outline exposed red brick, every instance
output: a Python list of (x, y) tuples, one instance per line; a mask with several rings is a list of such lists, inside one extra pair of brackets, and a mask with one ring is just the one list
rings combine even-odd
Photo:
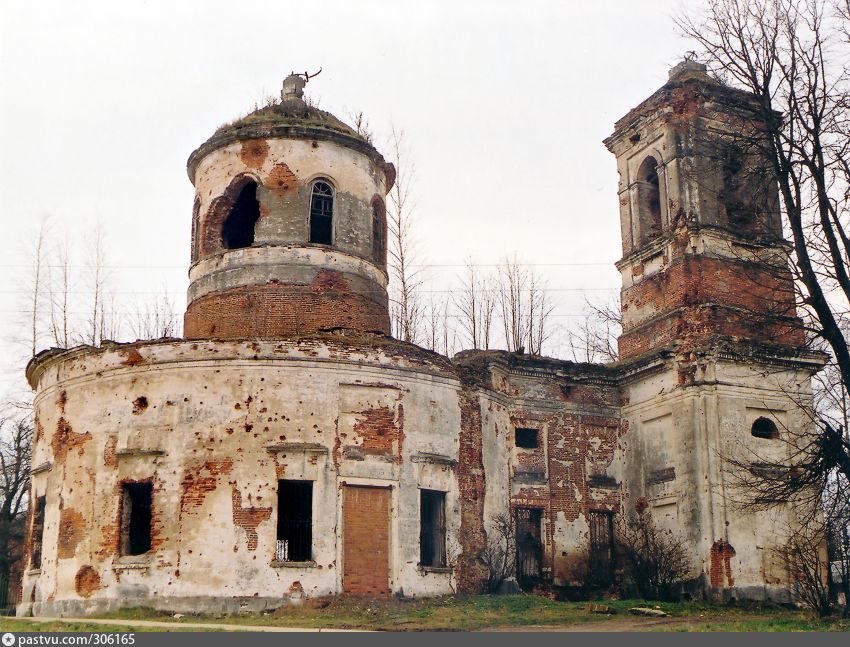
[(381, 294), (379, 299), (352, 291), (341, 273), (328, 271), (320, 273), (311, 285), (279, 283), (241, 287), (210, 294), (195, 300), (187, 308), (184, 319), (185, 336), (190, 339), (215, 338), (274, 337), (310, 333), (340, 328), (389, 334), (389, 319), (386, 302)]
[(353, 431), (361, 441), (359, 448), (364, 454), (393, 456), (395, 461), (400, 464), (402, 460), (402, 448), (404, 439), (403, 420), (403, 405), (399, 404), (397, 415), (395, 410), (389, 407), (380, 407), (359, 412)]
[(145, 361), (144, 357), (137, 350), (133, 348), (127, 349), (121, 349), (120, 353), (121, 352), (126, 355), (126, 359), (121, 362), (122, 365), (131, 366), (135, 366), (144, 363)]
[(240, 158), (245, 165), (251, 168), (258, 169), (263, 165), (267, 158), (269, 150), (269, 146), (266, 140), (260, 139), (251, 139), (242, 141), (240, 151)]
[(114, 468), (118, 466), (116, 451), (118, 439), (118, 435), (111, 435), (107, 437), (104, 447), (104, 459), (103, 457), (104, 466)]
[(222, 460), (210, 460), (187, 470), (181, 483), (180, 518), (186, 513), (202, 505), (208, 493), (217, 489), (219, 476), (229, 474), (233, 466), (233, 459), (227, 458)]
[(88, 565), (83, 565), (77, 572), (75, 576), (75, 590), (81, 597), (88, 598), (101, 589), (101, 580), (99, 575), (93, 567)]
[(481, 426), (481, 411), (478, 388), (465, 386), (459, 393), (459, 402), (461, 417), (457, 472), (461, 518), (460, 516), (459, 541), (462, 552), (458, 560), (458, 569), (456, 579), (459, 592), (480, 593), (487, 578), (486, 568), (477, 557), (486, 548), (487, 540), (484, 528), (484, 507), (485, 477), (483, 464)]
[(74, 558), (78, 544), (86, 535), (86, 523), (84, 517), (76, 510), (72, 508), (60, 507), (59, 531), (58, 535), (57, 552), (57, 557), (61, 559)]
[(250, 552), (256, 550), (258, 542), (257, 528), (260, 523), (269, 519), (271, 515), (271, 507), (242, 507), (242, 497), (238, 487), (233, 486), (232, 491), (232, 507), (233, 521), (234, 525), (241, 527), (245, 530), (248, 538), (247, 547)]
[(298, 179), (295, 175), (285, 163), (277, 163), (271, 170), (266, 180), (266, 186), (276, 194), (280, 197), (298, 188)]
[(732, 545), (721, 539), (713, 543), (711, 550), (710, 582), (712, 587), (734, 586), (734, 580), (731, 570), (731, 558), (735, 557), (736, 553)]
[(64, 462), (68, 452), (77, 447), (80, 447), (80, 454), (82, 455), (83, 445), (91, 439), (91, 432), (86, 432), (81, 434), (73, 432), (69, 423), (64, 417), (60, 417), (57, 423), (57, 428), (51, 440), (51, 446), (56, 463), (61, 464)]

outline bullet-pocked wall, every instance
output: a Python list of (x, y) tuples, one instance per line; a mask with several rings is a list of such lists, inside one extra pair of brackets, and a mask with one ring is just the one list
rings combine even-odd
[(393, 183), (395, 170), (364, 138), (331, 115), (306, 104), (300, 93), (292, 92), (292, 76), (285, 82), (282, 102), (222, 128), (189, 157), (188, 171), (196, 190), (192, 227), (192, 261), (184, 331), (187, 338), (273, 337), (336, 329), (389, 333), (386, 257), (386, 195)]
[[(65, 353), (44, 360), (32, 377), (39, 389), (35, 405), (38, 427), (34, 456), (33, 499), (46, 498), (39, 570), (29, 574), (24, 595), (36, 615), (97, 611), (154, 601), (167, 608), (198, 611), (274, 608), (287, 601), (338, 593), (430, 595), (452, 592), (445, 556), (437, 556), (433, 568), (420, 562), (420, 492), (435, 492), (445, 512), (444, 545), (458, 542), (458, 381), (448, 361), (404, 343), (379, 347), (303, 340), (299, 342), (161, 342)], [(135, 551), (133, 533), (141, 523), (150, 540)], [(361, 525), (370, 531), (367, 542), (353, 534)]]

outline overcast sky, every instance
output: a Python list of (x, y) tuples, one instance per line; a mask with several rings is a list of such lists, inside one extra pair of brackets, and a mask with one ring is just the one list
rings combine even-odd
[[(186, 157), (221, 124), (247, 112), (267, 95), (277, 95), (288, 72), (324, 70), (308, 84), (307, 93), (344, 121), (353, 110), (365, 113), (381, 150), (392, 125), (404, 131), (416, 168), (416, 218), (420, 260), (429, 267), (430, 289), (447, 290), (469, 255), (480, 263), (494, 263), (513, 252), (544, 274), (558, 299), (557, 322), (564, 325), (581, 310), (584, 292), (597, 299), (616, 293), (620, 278), (613, 265), (620, 256), (616, 163), (602, 143), (616, 120), (665, 82), (668, 70), (691, 46), (678, 36), (671, 17), (683, 9), (698, 10), (699, 0), (514, 1), (280, 1), (22, 1), (0, 0), (0, 118), (4, 127), (0, 172), (5, 277), (0, 292), (0, 395), (22, 382), (27, 349), (13, 340), (27, 337), (22, 314), (28, 248), (41, 219), (48, 215), (54, 232), (65, 232), (75, 246), (99, 218), (106, 232), (112, 284), (120, 291), (121, 307), (167, 289), (184, 309), (193, 189), (185, 172)], [(85, 298), (86, 285), (74, 286), (77, 299)]]

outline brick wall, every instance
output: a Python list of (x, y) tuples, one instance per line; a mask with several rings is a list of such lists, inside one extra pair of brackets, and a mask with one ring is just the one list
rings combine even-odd
[[(184, 319), (184, 334), (187, 339), (216, 338), (277, 337), (341, 328), (389, 334), (390, 328), (385, 295), (379, 295), (378, 300), (351, 291), (346, 281), (330, 281), (321, 276), (310, 285), (285, 284), (280, 283), (236, 288), (204, 296), (189, 304)], [(321, 274), (332, 274), (328, 271)]]

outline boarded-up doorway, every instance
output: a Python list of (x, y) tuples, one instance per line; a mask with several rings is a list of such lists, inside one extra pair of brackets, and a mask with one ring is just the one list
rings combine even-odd
[(343, 490), (343, 593), (372, 596), (389, 596), (389, 488), (345, 486)]

